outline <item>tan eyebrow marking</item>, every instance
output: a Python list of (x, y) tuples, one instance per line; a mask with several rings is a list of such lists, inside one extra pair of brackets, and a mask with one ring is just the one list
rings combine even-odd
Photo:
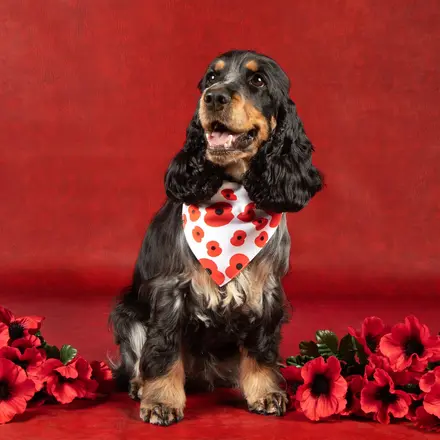
[(258, 69), (258, 64), (255, 60), (251, 60), (244, 66), (248, 69), (254, 72), (256, 72)]
[(222, 70), (224, 68), (225, 64), (226, 63), (222, 60), (218, 60), (220, 61), (217, 61), (214, 67), (214, 70), (219, 71), (217, 70)]

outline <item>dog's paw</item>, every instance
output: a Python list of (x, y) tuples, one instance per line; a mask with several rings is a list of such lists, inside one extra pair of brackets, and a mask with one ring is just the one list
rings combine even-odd
[(248, 403), (249, 411), (257, 414), (283, 416), (286, 412), (288, 404), (288, 398), (285, 392), (279, 391), (280, 392), (269, 393), (264, 397), (259, 399), (252, 403)]
[(141, 403), (140, 413), (140, 417), (144, 422), (149, 423), (156, 425), (163, 426), (168, 426), (172, 424), (176, 423), (183, 419), (183, 409), (173, 408), (169, 407), (163, 404), (145, 404)]

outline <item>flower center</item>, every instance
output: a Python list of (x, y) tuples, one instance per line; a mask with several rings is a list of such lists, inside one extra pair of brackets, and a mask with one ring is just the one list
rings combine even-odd
[(404, 346), (404, 350), (407, 357), (409, 357), (413, 354), (417, 354), (418, 356), (422, 356), (425, 350), (424, 346), (419, 339), (415, 338), (410, 338), (405, 342)]
[(10, 339), (14, 340), (22, 338), (24, 335), (24, 328), (22, 325), (17, 322), (12, 322), (9, 326), (9, 333)]
[(324, 394), (328, 394), (330, 390), (330, 385), (329, 381), (327, 377), (321, 374), (317, 374), (314, 379), (311, 389), (313, 395), (318, 396)]
[(9, 386), (8, 382), (4, 381), (0, 381), (0, 401), (3, 400), (7, 400), (10, 395)]
[(365, 338), (368, 348), (374, 353), (376, 352), (377, 346), (377, 341), (375, 337), (369, 334), (365, 336)]
[(386, 386), (378, 389), (376, 393), (376, 400), (379, 400), (386, 404), (390, 404), (395, 403), (398, 398), (397, 395), (391, 393), (390, 390), (390, 386), (388, 385)]

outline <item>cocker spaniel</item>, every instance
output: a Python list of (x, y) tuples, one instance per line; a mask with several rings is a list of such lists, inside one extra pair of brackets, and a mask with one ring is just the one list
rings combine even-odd
[(166, 426), (182, 419), (186, 400), (185, 391), (193, 387), (239, 386), (251, 411), (260, 414), (284, 415), (288, 399), (281, 388), (278, 368), (281, 325), (286, 321), (285, 296), (281, 282), (289, 267), (290, 239), (286, 224), (286, 213), (300, 211), (323, 186), (320, 173), (312, 164), (313, 147), (307, 136), (289, 94), (290, 84), (288, 77), (273, 59), (252, 51), (230, 51), (216, 58), (209, 66), (199, 85), (201, 97), (187, 131), (185, 144), (169, 165), (165, 178), (167, 200), (152, 221), (146, 233), (135, 267), (132, 284), (124, 293), (112, 312), (110, 319), (121, 358), (113, 371), (119, 383), (125, 386), (131, 396), (140, 399), (140, 416), (145, 422)]

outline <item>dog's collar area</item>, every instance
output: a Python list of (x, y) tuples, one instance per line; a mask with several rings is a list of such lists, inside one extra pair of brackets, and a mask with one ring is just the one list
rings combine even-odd
[(196, 205), (182, 205), (182, 215), (185, 238), (192, 252), (202, 266), (218, 286), (224, 286), (240, 274), (268, 243), (275, 233), (282, 218), (282, 214), (267, 212), (256, 208), (255, 203), (251, 201), (245, 188), (239, 183), (228, 181), (224, 181), (220, 189), (209, 202)]

